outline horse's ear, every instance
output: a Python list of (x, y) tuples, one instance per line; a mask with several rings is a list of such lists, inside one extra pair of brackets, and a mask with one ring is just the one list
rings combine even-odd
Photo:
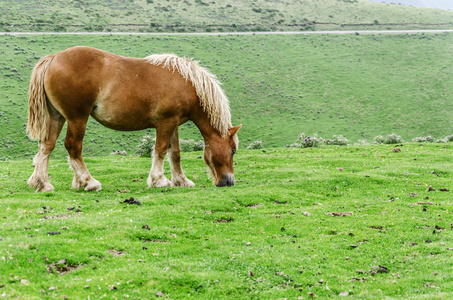
[(230, 135), (231, 136), (235, 135), (242, 126), (242, 124), (239, 125), (231, 128), (228, 131)]

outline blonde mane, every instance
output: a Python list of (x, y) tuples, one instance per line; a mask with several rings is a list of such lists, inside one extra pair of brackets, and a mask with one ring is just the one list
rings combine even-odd
[(173, 71), (178, 71), (186, 81), (189, 80), (195, 88), (197, 94), (201, 105), (203, 109), (207, 114), (211, 124), (220, 134), (223, 138), (227, 135), (228, 129), (232, 127), (231, 120), (231, 115), (229, 105), (229, 101), (220, 85), (220, 84), (215, 75), (209, 72), (206, 68), (199, 66), (197, 62), (171, 54), (155, 54), (144, 58), (151, 64)]

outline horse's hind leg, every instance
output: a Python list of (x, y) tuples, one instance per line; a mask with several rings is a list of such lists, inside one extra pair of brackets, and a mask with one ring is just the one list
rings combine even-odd
[(65, 141), (65, 146), (69, 154), (69, 163), (74, 171), (74, 178), (72, 184), (72, 188), (76, 189), (83, 188), (87, 191), (91, 191), (93, 190), (98, 191), (102, 189), (100, 182), (94, 179), (89, 172), (83, 159), (82, 156), (83, 139), (85, 134), (87, 119), (83, 119), (81, 120), (74, 120), (68, 121), (67, 135)]
[(179, 139), (178, 126), (174, 131), (170, 139), (170, 145), (167, 152), (168, 156), (168, 160), (170, 164), (172, 177), (171, 176), (171, 181), (173, 186), (194, 187), (195, 185), (191, 180), (187, 179), (182, 169), (180, 159), (181, 158), (180, 153)]
[(48, 139), (39, 142), (39, 150), (33, 161), (34, 171), (28, 181), (28, 186), (35, 188), (37, 192), (46, 192), (53, 191), (54, 187), (50, 183), (48, 179), (48, 169), (49, 157), (51, 153), (55, 147), (56, 141), (59, 135), (64, 124), (65, 120), (59, 113), (53, 110), (49, 112)]

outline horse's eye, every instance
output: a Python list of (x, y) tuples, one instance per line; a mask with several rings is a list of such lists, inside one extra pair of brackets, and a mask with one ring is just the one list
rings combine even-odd
[(232, 154), (232, 155), (236, 154), (236, 150), (234, 149), (231, 150)]

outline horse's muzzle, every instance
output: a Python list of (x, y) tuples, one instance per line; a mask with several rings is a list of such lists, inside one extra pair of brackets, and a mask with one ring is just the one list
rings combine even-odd
[(218, 187), (230, 186), (234, 186), (235, 181), (234, 176), (233, 174), (228, 174), (223, 176), (221, 181), (220, 181), (215, 185)]

